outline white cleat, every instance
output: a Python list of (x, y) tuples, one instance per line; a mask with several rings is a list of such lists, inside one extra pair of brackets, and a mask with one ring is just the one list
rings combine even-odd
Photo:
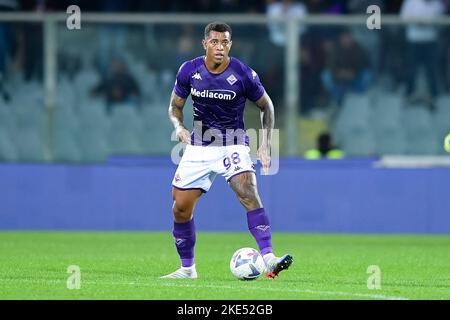
[(272, 254), (268, 254), (263, 256), (266, 266), (266, 277), (272, 279), (278, 276), (278, 275), (281, 271), (286, 270), (289, 268), (293, 261), (293, 257), (290, 255), (285, 255), (281, 257), (277, 257)]
[(269, 273), (273, 271), (278, 262), (279, 258), (274, 255), (275, 254), (270, 253), (263, 256), (263, 257), (266, 267), (265, 273)]
[(159, 277), (161, 278), (172, 279), (197, 279), (197, 273), (195, 267), (195, 266), (187, 268), (182, 267), (177, 270), (174, 272), (164, 276)]

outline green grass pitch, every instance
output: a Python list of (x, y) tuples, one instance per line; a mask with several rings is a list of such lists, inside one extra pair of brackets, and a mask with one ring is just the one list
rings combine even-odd
[[(158, 279), (162, 275), (173, 271), (180, 265), (170, 232), (0, 232), (0, 299), (179, 299), (183, 300), (204, 299), (248, 299), (253, 300), (296, 299), (450, 299), (450, 236), (356, 235), (275, 233), (272, 237), (276, 255), (291, 253), (295, 260), (290, 269), (282, 272), (277, 279), (271, 280), (261, 277), (254, 281), (241, 281), (234, 279), (229, 270), (229, 260), (236, 249), (247, 246), (257, 247), (249, 233), (214, 233), (200, 232), (197, 237), (196, 262), (199, 278), (195, 280), (178, 280)], [(81, 289), (67, 289), (67, 271), (69, 265), (78, 265), (81, 273)], [(370, 265), (377, 265), (381, 272), (381, 289), (368, 289), (367, 282), (372, 274), (367, 272)]]

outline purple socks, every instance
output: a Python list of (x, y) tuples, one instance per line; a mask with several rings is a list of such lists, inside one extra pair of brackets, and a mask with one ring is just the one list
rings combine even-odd
[(175, 240), (176, 247), (180, 257), (181, 261), (183, 267), (191, 267), (194, 263), (194, 248), (196, 240), (194, 218), (188, 222), (184, 223), (180, 223), (174, 222), (173, 233)]
[[(174, 222), (173, 233), (177, 250), (180, 257), (182, 266), (185, 267), (191, 267), (194, 263), (194, 248), (196, 240), (195, 227), (194, 218), (188, 222), (184, 223), (180, 223)], [(262, 255), (272, 252), (271, 232), (268, 218), (263, 208), (258, 209), (247, 212), (247, 221), (249, 230), (255, 239)]]
[(261, 255), (264, 255), (272, 252), (271, 233), (269, 221), (263, 207), (258, 209), (247, 212), (247, 217), (248, 227), (251, 233), (255, 239), (259, 247)]

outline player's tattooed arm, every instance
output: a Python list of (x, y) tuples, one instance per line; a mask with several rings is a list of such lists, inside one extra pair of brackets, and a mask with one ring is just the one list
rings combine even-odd
[(174, 126), (178, 140), (181, 142), (189, 143), (190, 139), (190, 135), (188, 131), (183, 122), (183, 110), (186, 100), (180, 97), (173, 92), (172, 93), (168, 113), (171, 121)]
[(262, 128), (268, 130), (271, 134), (273, 127), (274, 129), (274, 123), (275, 119), (273, 102), (272, 101), (268, 94), (265, 92), (262, 97), (258, 100), (256, 101), (256, 105), (258, 106), (261, 111), (261, 118)]
[(257, 154), (263, 166), (263, 172), (267, 174), (270, 166), (270, 152), (272, 137), (272, 133), (274, 126), (275, 118), (273, 102), (267, 93), (265, 92), (263, 96), (258, 100), (257, 99), (256, 104), (261, 111), (261, 121), (263, 132), (262, 142)]
[(169, 111), (169, 117), (175, 128), (180, 127), (178, 126), (184, 127), (183, 120), (183, 110), (186, 100), (176, 95), (175, 92), (172, 92), (169, 108), (168, 113)]

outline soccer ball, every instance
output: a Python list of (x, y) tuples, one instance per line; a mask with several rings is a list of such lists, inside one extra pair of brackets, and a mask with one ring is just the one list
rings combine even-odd
[(258, 278), (265, 270), (265, 263), (263, 258), (260, 253), (256, 250), (252, 248), (241, 248), (236, 251), (233, 255), (230, 262), (230, 269), (233, 275), (240, 280), (254, 280)]

